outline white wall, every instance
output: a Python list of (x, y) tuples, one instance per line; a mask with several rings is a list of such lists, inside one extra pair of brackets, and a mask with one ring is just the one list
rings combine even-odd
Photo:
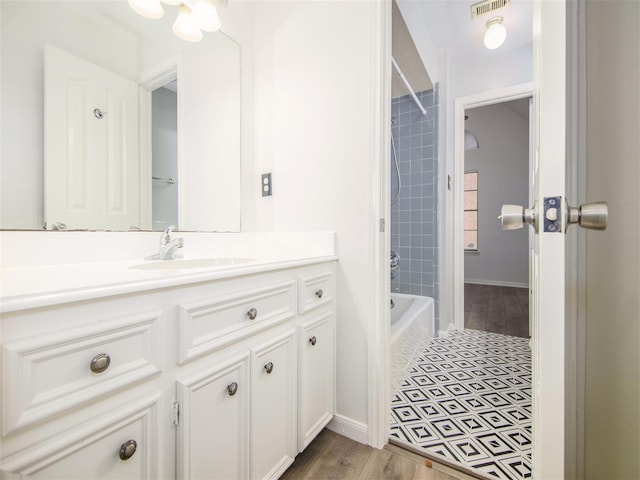
[[(44, 221), (43, 201), (43, 140), (43, 94), (44, 90), (43, 45), (48, 42), (74, 55), (100, 65), (129, 79), (137, 78), (138, 62), (138, 49), (136, 37), (130, 33), (94, 19), (61, 3), (47, 2), (37, 2), (1, 1), (0, 5), (1, 37), (0, 43), (2, 63), (1, 75), (0, 110), (2, 115), (0, 157), (1, 196), (0, 209), (0, 228), (42, 229)], [(78, 31), (82, 41), (75, 35), (68, 35), (71, 30)]]
[(335, 230), (339, 261), (337, 275), (338, 297), (337, 342), (337, 412), (366, 428), (368, 410), (367, 397), (367, 339), (370, 318), (373, 224), (371, 207), (377, 186), (372, 183), (371, 160), (381, 155), (374, 141), (372, 124), (379, 101), (373, 90), (373, 78), (381, 76), (374, 65), (374, 52), (380, 27), (373, 22), (374, 2), (345, 1), (337, 2), (265, 2), (257, 3), (255, 15), (256, 103), (256, 173), (273, 172), (273, 196), (261, 198), (256, 190), (256, 222), (258, 230), (290, 231)]
[[(502, 231), (498, 217), (502, 203), (528, 206), (529, 198), (529, 143), (528, 98), (494, 105), (470, 109), (465, 112), (469, 117), (464, 126), (477, 136), (480, 149), (465, 151), (465, 171), (475, 170), (479, 172), (478, 197), (478, 253), (465, 253), (464, 264), (465, 280), (473, 283), (502, 284), (508, 286), (528, 286), (528, 229)], [(513, 108), (517, 102), (520, 108)]]

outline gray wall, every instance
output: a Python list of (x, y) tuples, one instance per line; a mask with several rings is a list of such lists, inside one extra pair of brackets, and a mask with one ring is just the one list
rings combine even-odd
[[(430, 297), (434, 299), (436, 326), (438, 321), (438, 296), (439, 282), (438, 278), (439, 252), (437, 239), (438, 225), (438, 160), (437, 130), (438, 114), (438, 86), (432, 90), (416, 93), (428, 113), (423, 116), (409, 95), (392, 100), (392, 116), (395, 120), (392, 130), (402, 185), (398, 202), (391, 207), (391, 249), (399, 254), (401, 259), (400, 267), (391, 283), (392, 292), (406, 293)], [(391, 199), (394, 199), (398, 190), (398, 180), (392, 150), (391, 155)]]
[(467, 110), (468, 119), (465, 127), (477, 136), (480, 149), (465, 151), (465, 171), (478, 170), (478, 253), (465, 253), (464, 267), (465, 281), (476, 283), (528, 286), (528, 228), (512, 231), (502, 231), (498, 218), (502, 204), (512, 204), (528, 206), (529, 134), (528, 109), (528, 99), (514, 101)]
[(160, 88), (152, 92), (152, 176), (164, 178), (170, 177), (176, 182), (172, 185), (154, 180), (152, 184), (152, 226), (154, 230), (163, 229), (170, 225), (178, 225), (178, 183), (177, 158), (178, 154), (177, 147), (177, 94), (164, 88)]
[(587, 185), (585, 201), (608, 201), (609, 223), (606, 231), (598, 232), (573, 230), (569, 234), (586, 236), (586, 366), (584, 446), (585, 469), (583, 478), (640, 479), (640, 257), (638, 253), (640, 230), (638, 219), (640, 172), (638, 153), (640, 146), (640, 98), (638, 90), (640, 83), (640, 5), (637, 1), (621, 2), (585, 2), (587, 21), (586, 29), (587, 147)]

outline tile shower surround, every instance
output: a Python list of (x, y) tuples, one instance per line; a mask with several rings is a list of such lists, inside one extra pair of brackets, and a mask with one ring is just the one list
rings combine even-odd
[[(416, 94), (427, 111), (427, 115), (423, 115), (409, 95), (392, 100), (392, 117), (395, 121), (391, 128), (395, 145), (402, 186), (398, 202), (391, 206), (391, 249), (399, 254), (401, 259), (400, 268), (394, 272), (395, 277), (391, 282), (391, 291), (426, 296), (434, 298), (436, 332), (438, 328), (439, 310), (438, 294), (439, 290), (438, 198), (438, 85), (433, 90), (423, 91)], [(398, 181), (392, 151), (391, 154), (391, 200), (396, 197)]]

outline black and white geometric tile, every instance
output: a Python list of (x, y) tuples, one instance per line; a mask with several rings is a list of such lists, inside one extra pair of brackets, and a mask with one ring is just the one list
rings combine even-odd
[[(531, 353), (528, 339), (472, 330), (453, 331), (448, 337), (423, 339), (421, 344), (413, 344), (401, 354), (391, 356), (397, 362), (392, 370), (392, 404), (391, 435), (399, 440), (472, 468), (486, 476), (512, 480), (531, 477)], [(411, 350), (411, 358), (407, 360), (408, 350)]]

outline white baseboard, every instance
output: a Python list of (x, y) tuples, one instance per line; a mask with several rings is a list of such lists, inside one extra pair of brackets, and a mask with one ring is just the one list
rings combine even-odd
[(529, 288), (528, 283), (515, 282), (503, 281), (490, 280), (474, 279), (468, 279), (464, 278), (464, 283), (474, 284), (478, 284), (496, 286), (512, 287), (521, 288)]
[(327, 426), (328, 429), (334, 432), (344, 436), (365, 445), (368, 445), (368, 428), (366, 424), (359, 422), (347, 417), (337, 414), (336, 414)]

